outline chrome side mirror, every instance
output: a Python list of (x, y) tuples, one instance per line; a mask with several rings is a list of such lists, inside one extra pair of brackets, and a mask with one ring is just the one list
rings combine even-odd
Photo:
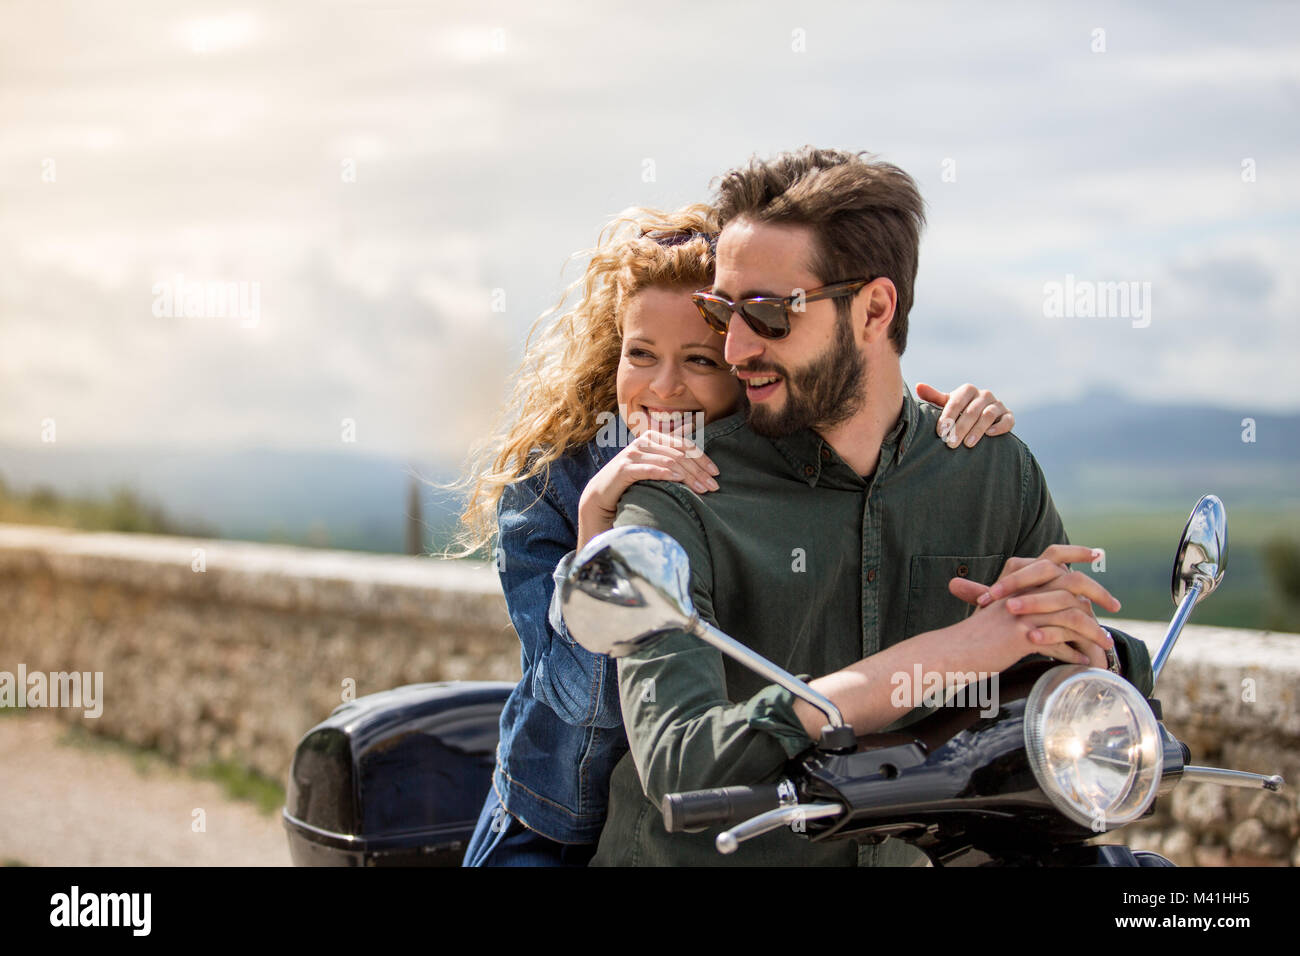
[(670, 630), (687, 630), (695, 612), (689, 594), (689, 561), (679, 543), (666, 534), (649, 528), (620, 527), (593, 538), (575, 557), (569, 574), (561, 586), (561, 604), (567, 628), (571, 636), (587, 650), (617, 658), (627, 656)]
[(1226, 570), (1228, 555), (1227, 520), (1224, 505), (1216, 495), (1206, 495), (1200, 499), (1190, 515), (1180, 540), (1173, 569), (1171, 588), (1173, 603), (1178, 606), (1192, 587), (1200, 584), (1200, 593), (1196, 599), (1198, 603), (1215, 590), (1221, 581)]
[(1226, 570), (1228, 550), (1226, 510), (1218, 496), (1205, 495), (1197, 503), (1190, 515), (1180, 539), (1172, 576), (1171, 593), (1177, 610), (1152, 661), (1153, 679), (1157, 681), (1194, 606), (1217, 588)]
[(649, 646), (673, 630), (687, 632), (819, 709), (827, 718), (819, 747), (836, 752), (851, 751), (856, 743), (855, 735), (834, 703), (802, 681), (700, 618), (691, 601), (689, 558), (675, 539), (656, 529), (630, 526), (613, 529), (595, 537), (576, 555), (559, 593), (562, 611), (569, 634), (586, 650), (618, 658)]

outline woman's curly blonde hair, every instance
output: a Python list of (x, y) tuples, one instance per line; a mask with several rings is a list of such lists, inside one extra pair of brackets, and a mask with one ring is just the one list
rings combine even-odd
[[(601, 413), (617, 411), (616, 374), (621, 355), (624, 305), (630, 297), (651, 286), (704, 288), (712, 282), (714, 265), (712, 238), (717, 232), (714, 209), (706, 203), (695, 203), (672, 212), (636, 207), (624, 211), (601, 231), (595, 248), (574, 257), (591, 256), (582, 277), (567, 287), (558, 304), (538, 318), (530, 330), (521, 364), (513, 378), (513, 388), (492, 435), (471, 452), (468, 475), (457, 487), (469, 490), (456, 543), (462, 549), (454, 556), (467, 556), (491, 545), (496, 532), (498, 503), (505, 488), (522, 479), (545, 474), (552, 461), (594, 439), (603, 422)], [(547, 326), (547, 318), (561, 311), (575, 293), (581, 294), (576, 303)]]

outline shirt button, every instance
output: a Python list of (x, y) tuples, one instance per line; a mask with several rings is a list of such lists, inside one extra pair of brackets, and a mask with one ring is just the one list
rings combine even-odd
[(957, 569), (957, 575), (963, 577), (967, 577), (969, 573), (969, 567), (965, 564), (960, 564)]
[(810, 465), (806, 465), (804, 468), (804, 474), (808, 477), (812, 477), (816, 472), (815, 466)]
[(820, 451), (820, 456), (823, 461), (828, 461), (830, 457), (830, 449), (826, 446), (824, 444)]
[(876, 569), (873, 568), (868, 570), (866, 577), (868, 582), (874, 582), (876, 575)]

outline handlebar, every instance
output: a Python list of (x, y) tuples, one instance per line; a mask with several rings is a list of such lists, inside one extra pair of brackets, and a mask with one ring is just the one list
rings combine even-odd
[(662, 802), (662, 813), (666, 830), (671, 833), (684, 832), (697, 832), (715, 826), (726, 826), (795, 802), (796, 798), (793, 785), (784, 780), (779, 783), (749, 786), (736, 786), (666, 794)]

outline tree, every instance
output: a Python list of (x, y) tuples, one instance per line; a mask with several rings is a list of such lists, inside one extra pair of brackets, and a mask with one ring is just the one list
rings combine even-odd
[(1269, 614), (1269, 628), (1288, 631), (1300, 631), (1300, 562), (1300, 546), (1293, 540), (1277, 538), (1265, 543), (1263, 550), (1264, 562), (1281, 600), (1281, 608)]
[(423, 523), (418, 481), (412, 475), (408, 480), (408, 497), (405, 530), (405, 553), (409, 555), (419, 555), (424, 553), (423, 544)]

